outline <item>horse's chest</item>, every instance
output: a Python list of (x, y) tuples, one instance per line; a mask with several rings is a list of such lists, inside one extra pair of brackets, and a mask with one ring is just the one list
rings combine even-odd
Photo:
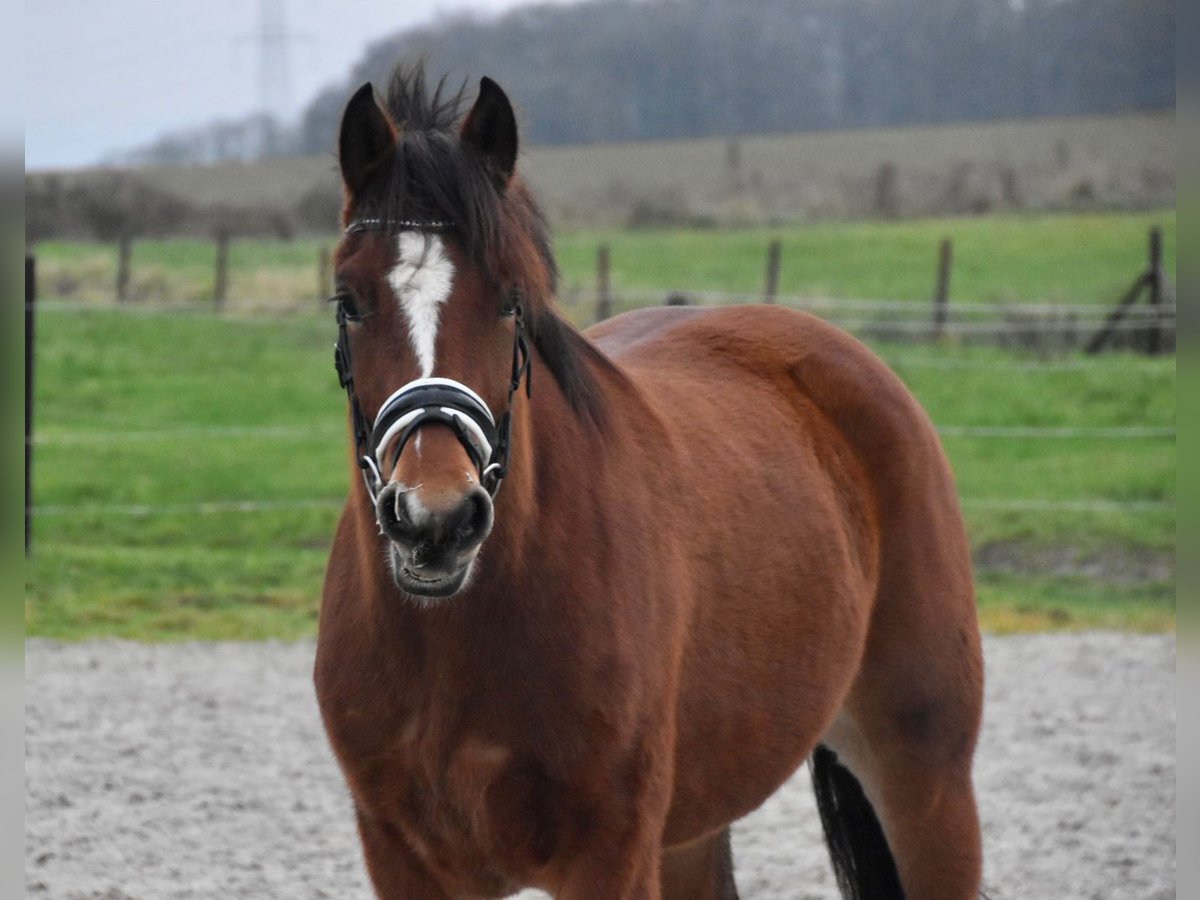
[(535, 876), (554, 854), (561, 832), (563, 795), (536, 754), (515, 749), (512, 744), (472, 735), (448, 737), (450, 730), (414, 716), (399, 724), (385, 741), (375, 741), (373, 747), (356, 739), (343, 743), (340, 753), (356, 803), (363, 813), (389, 825), (393, 834), (443, 884), (485, 892), (502, 892)]

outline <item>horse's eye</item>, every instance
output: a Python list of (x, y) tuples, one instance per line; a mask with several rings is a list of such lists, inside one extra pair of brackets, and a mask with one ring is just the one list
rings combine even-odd
[(337, 308), (345, 317), (348, 321), (359, 321), (362, 316), (356, 301), (351, 293), (344, 291), (340, 291), (330, 300), (337, 304)]
[(510, 296), (502, 302), (500, 313), (502, 318), (509, 318), (515, 316), (519, 302), (519, 298), (515, 296)]

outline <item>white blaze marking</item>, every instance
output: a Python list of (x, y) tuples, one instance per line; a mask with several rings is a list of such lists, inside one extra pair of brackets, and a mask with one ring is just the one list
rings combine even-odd
[(431, 377), (435, 364), (435, 346), (441, 305), (450, 297), (454, 275), (454, 267), (439, 236), (407, 231), (398, 236), (398, 261), (388, 278), (408, 322), (410, 338), (421, 369), (421, 378)]

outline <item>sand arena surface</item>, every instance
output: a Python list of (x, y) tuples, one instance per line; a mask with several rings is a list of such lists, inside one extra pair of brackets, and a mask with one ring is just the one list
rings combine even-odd
[[(370, 898), (347, 795), (322, 733), (311, 685), (312, 643), (145, 645), (109, 641), (69, 645), (32, 640), (26, 643), (25, 775), (26, 897), (113, 900), (175, 898)], [(1175, 637), (1088, 634), (987, 638), (988, 700), (976, 776), (985, 828), (986, 886), (993, 900), (1025, 898), (1175, 898)], [(803, 769), (767, 803), (735, 828), (735, 857), (742, 900), (830, 900), (837, 897), (806, 774)], [(521, 900), (544, 896), (526, 891)]]

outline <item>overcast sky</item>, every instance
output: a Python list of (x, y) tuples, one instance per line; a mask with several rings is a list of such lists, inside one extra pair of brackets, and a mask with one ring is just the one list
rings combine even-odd
[[(258, 48), (254, 38), (259, 20), (259, 0), (30, 0), (25, 7), (25, 160), (27, 169), (60, 168), (94, 164), (109, 151), (144, 144), (164, 132), (251, 113), (259, 106)], [(342, 79), (369, 43), (394, 32), (468, 9), (487, 15), (525, 4), (530, 0), (284, 0), (288, 29), (296, 35), (290, 43), (291, 116), (297, 114), (322, 87)]]

